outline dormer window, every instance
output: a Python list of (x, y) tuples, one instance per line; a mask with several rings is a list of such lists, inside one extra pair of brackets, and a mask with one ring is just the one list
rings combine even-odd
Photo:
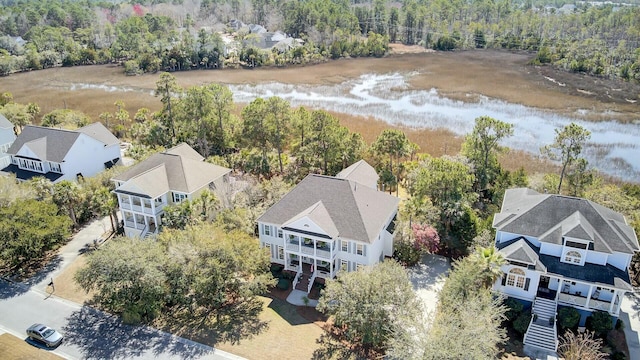
[(581, 254), (577, 251), (568, 251), (565, 255), (564, 260), (565, 262), (577, 264), (581, 264), (582, 262), (582, 258)]
[(578, 239), (571, 239), (573, 240), (564, 239), (564, 245), (562, 253), (561, 262), (577, 265), (584, 265), (589, 247), (589, 242)]

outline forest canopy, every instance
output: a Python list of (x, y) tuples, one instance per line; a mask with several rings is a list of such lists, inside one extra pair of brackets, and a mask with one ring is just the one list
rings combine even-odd
[[(54, 67), (109, 63), (122, 63), (128, 74), (196, 69), (217, 69), (225, 67), (283, 66), (289, 64), (311, 63), (343, 57), (383, 56), (392, 42), (440, 50), (491, 48), (535, 52), (534, 64), (549, 64), (563, 70), (631, 81), (640, 81), (640, 11), (637, 0), (621, 2), (583, 2), (577, 5), (566, 1), (514, 0), (487, 1), (483, 0), (401, 0), (310, 0), (306, 1), (244, 0), (144, 0), (136, 1), (2, 0), (0, 12), (0, 74)], [(268, 36), (277, 33), (290, 39), (284, 44), (270, 47)], [(262, 28), (231, 26), (235, 24), (257, 24)]]

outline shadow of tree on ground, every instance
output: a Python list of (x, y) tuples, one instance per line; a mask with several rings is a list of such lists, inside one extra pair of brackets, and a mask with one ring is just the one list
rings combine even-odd
[(156, 354), (167, 352), (185, 359), (191, 359), (212, 353), (215, 349), (199, 344), (188, 343), (177, 337), (146, 326), (135, 326), (123, 324), (119, 317), (104, 313), (85, 306), (80, 310), (74, 313), (67, 319), (68, 323), (63, 329), (65, 336), (65, 341), (79, 347), (83, 354), (83, 358), (90, 359), (126, 359), (139, 356), (144, 352), (150, 349)]
[(250, 338), (263, 332), (267, 329), (268, 323), (259, 319), (259, 315), (262, 311), (263, 303), (257, 297), (219, 310), (219, 316), (214, 312), (207, 314), (204, 309), (192, 312), (186, 311), (175, 313), (165, 319), (160, 319), (163, 323), (161, 327), (167, 331), (180, 336), (212, 346), (221, 343), (228, 342), (232, 344), (238, 344), (241, 340)]

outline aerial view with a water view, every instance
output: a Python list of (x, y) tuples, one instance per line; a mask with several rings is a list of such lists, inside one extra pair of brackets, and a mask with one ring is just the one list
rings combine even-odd
[(640, 244), (640, 1), (511, 0), (507, 1), (389, 0), (0, 0), (0, 358), (131, 359), (603, 359), (640, 359)]

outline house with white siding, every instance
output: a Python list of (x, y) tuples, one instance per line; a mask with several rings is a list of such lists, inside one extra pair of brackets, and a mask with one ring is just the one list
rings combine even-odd
[(125, 234), (130, 237), (144, 237), (158, 233), (161, 229), (165, 206), (177, 204), (186, 200), (194, 200), (205, 190), (214, 192), (218, 198), (223, 198), (228, 190), (230, 169), (206, 162), (202, 156), (187, 144), (182, 143), (164, 152), (155, 154), (135, 165), (111, 180), (115, 182), (115, 192), (117, 196)]
[(575, 307), (582, 314), (581, 327), (591, 312), (598, 310), (607, 312), (613, 317), (618, 317), (624, 293), (632, 291), (628, 269), (634, 253), (640, 250), (634, 229), (628, 225), (623, 215), (586, 199), (552, 194), (541, 194), (531, 189), (519, 188), (506, 191), (500, 213), (495, 214), (493, 226), (496, 230), (496, 247), (508, 262), (502, 266), (503, 278), (494, 284), (494, 289), (506, 295), (532, 304), (533, 316), (524, 340), (524, 344), (554, 351), (557, 347), (556, 311), (559, 306)]
[(399, 199), (377, 189), (378, 176), (374, 168), (362, 160), (341, 171), (336, 177), (313, 174), (308, 175), (278, 202), (257, 219), (260, 243), (262, 247), (269, 249), (272, 263), (283, 265), (285, 270), (295, 272), (294, 287), (308, 293), (316, 279), (332, 279), (341, 271), (355, 271), (364, 266), (375, 264), (392, 255), (393, 249), (393, 238)]
[(13, 125), (4, 115), (0, 114), (0, 169), (3, 169), (11, 164), (11, 156), (7, 152), (10, 146), (12, 145), (16, 138)]
[(9, 146), (6, 152), (10, 156), (11, 164), (4, 168), (3, 172), (14, 173), (18, 180), (27, 180), (36, 176), (42, 176), (55, 183), (64, 180), (76, 180), (82, 177), (91, 177), (112, 166), (120, 160), (120, 141), (101, 123), (97, 122), (75, 130), (69, 130), (29, 125), (24, 127), (11, 146)]

